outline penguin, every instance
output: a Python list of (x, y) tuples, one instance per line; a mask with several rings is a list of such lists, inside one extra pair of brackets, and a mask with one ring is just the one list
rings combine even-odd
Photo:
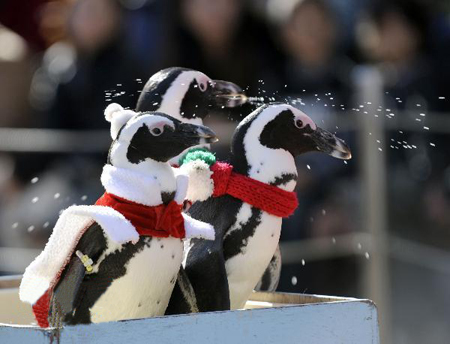
[[(137, 101), (136, 111), (158, 111), (163, 112), (185, 123), (202, 125), (204, 118), (212, 112), (225, 108), (233, 108), (244, 104), (247, 100), (243, 91), (239, 86), (229, 81), (213, 80), (200, 71), (179, 67), (172, 67), (160, 71), (153, 75), (146, 83)], [(174, 297), (180, 296), (187, 308), (182, 313), (198, 312), (196, 299), (190, 281), (181, 266), (176, 283)], [(190, 202), (194, 202), (199, 199), (206, 199), (210, 192), (212, 185), (203, 179), (192, 176), (187, 197)], [(181, 157), (186, 155), (187, 149), (168, 161), (174, 166), (178, 166)], [(229, 300), (228, 299), (228, 290), (222, 287), (223, 292), (219, 300)], [(166, 314), (179, 314), (178, 307), (172, 311), (169, 307)], [(211, 149), (209, 144), (203, 144), (193, 148)], [(224, 286), (228, 285), (225, 279), (216, 281)], [(228, 308), (228, 301), (224, 305), (218, 308)], [(170, 304), (181, 304), (181, 302), (173, 302)], [(220, 262), (219, 267), (224, 266)], [(199, 167), (208, 168), (204, 165)]]
[(210, 240), (214, 238), (214, 230), (212, 226), (193, 219), (181, 212), (187, 186), (187, 176), (176, 176), (168, 161), (189, 147), (217, 141), (216, 135), (207, 127), (182, 122), (161, 112), (137, 112), (123, 109), (119, 104), (110, 104), (105, 111), (105, 117), (111, 124), (111, 136), (113, 140), (101, 177), (106, 193), (92, 206), (71, 206), (62, 213), (44, 250), (26, 269), (21, 283), (19, 295), (22, 301), (31, 303), (38, 323), (42, 327), (94, 323), (164, 315), (183, 257), (183, 238), (196, 237)]
[[(217, 234), (213, 242), (200, 239), (190, 239), (185, 246), (185, 259), (183, 265), (195, 292), (199, 311), (222, 310), (226, 302), (220, 299), (223, 294), (223, 284), (217, 282), (226, 279), (229, 293), (229, 309), (239, 309), (243, 307), (272, 259), (277, 248), (281, 232), (282, 217), (252, 205), (228, 194), (224, 194), (194, 203), (188, 212), (193, 218), (212, 224)], [(261, 106), (245, 118), (237, 127), (232, 138), (230, 162), (233, 172), (238, 179), (248, 181), (263, 189), (269, 188), (277, 194), (292, 196), (296, 185), (297, 173), (294, 157), (309, 152), (322, 152), (339, 159), (351, 159), (351, 152), (347, 145), (333, 134), (320, 128), (303, 112), (287, 104), (275, 103)], [(183, 312), (187, 310), (181, 298), (172, 296), (169, 308)], [(264, 197), (260, 190), (248, 188), (244, 192)], [(295, 210), (296, 202), (290, 202), (290, 214)], [(238, 186), (234, 185), (235, 193), (241, 192)], [(263, 204), (271, 199), (262, 199)]]
[[(169, 115), (185, 123), (202, 125), (205, 117), (214, 110), (219, 110), (223, 108), (232, 108), (244, 104), (247, 100), (242, 89), (237, 85), (229, 81), (217, 80), (213, 80), (200, 71), (179, 67), (171, 67), (160, 71), (153, 75), (146, 83), (138, 99), (136, 107), (136, 111), (158, 111)], [(171, 165), (178, 165), (179, 158), (187, 152), (185, 151), (170, 160)], [(208, 144), (198, 145), (198, 147), (210, 148)]]

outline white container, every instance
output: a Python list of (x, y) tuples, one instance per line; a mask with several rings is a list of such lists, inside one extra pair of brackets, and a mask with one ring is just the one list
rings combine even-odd
[(203, 313), (132, 320), (86, 325), (68, 326), (61, 329), (42, 329), (33, 324), (34, 320), (30, 306), (21, 302), (18, 297), (18, 288), (20, 277), (0, 278), (0, 343), (16, 344), (57, 342), (66, 343), (192, 343), (198, 344), (229, 343), (281, 343), (332, 344), (336, 343), (353, 344), (379, 344), (379, 332), (376, 306), (369, 300), (300, 294), (270, 293), (254, 293), (247, 303), (245, 310)]

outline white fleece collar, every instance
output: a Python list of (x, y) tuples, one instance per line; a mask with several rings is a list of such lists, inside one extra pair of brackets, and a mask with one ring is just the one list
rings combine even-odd
[(162, 204), (161, 189), (159, 182), (153, 176), (144, 174), (129, 169), (119, 168), (108, 164), (104, 166), (101, 178), (101, 183), (107, 192), (134, 202), (148, 206), (156, 206)]

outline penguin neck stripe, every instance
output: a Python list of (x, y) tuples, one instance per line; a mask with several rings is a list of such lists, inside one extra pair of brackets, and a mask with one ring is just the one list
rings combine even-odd
[(241, 200), (244, 202), (275, 216), (282, 217), (288, 217), (293, 214), (298, 205), (298, 200), (295, 192), (288, 192), (278, 187), (267, 184), (241, 174), (233, 172), (233, 166), (222, 162), (217, 162), (210, 168), (213, 172), (212, 178), (214, 182), (214, 188), (213, 197), (219, 197), (226, 194)]

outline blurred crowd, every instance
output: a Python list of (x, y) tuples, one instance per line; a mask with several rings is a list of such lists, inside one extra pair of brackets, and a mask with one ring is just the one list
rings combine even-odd
[[(80, 130), (109, 129), (102, 111), (112, 100), (132, 109), (147, 78), (160, 69), (176, 65), (200, 70), (212, 78), (232, 81), (244, 88), (249, 95), (263, 97), (267, 100), (289, 101), (325, 127), (338, 123), (342, 114), (363, 112), (364, 104), (357, 103), (354, 77), (358, 66), (371, 65), (381, 72), (384, 88), (381, 116), (410, 116), (411, 121), (426, 119), (419, 113), (449, 115), (450, 95), (443, 99), (450, 87), (450, 5), (447, 1), (389, 0), (54, 0), (3, 0), (0, 5), (0, 127), (24, 127)], [(4, 153), (0, 149), (0, 246), (25, 247), (42, 247), (61, 209), (72, 204), (92, 203), (102, 192), (98, 177), (107, 154), (72, 154)], [(386, 145), (389, 167), (389, 212), (396, 230), (448, 249), (450, 242), (450, 162), (448, 134), (407, 132), (396, 129), (387, 133)], [(300, 208), (285, 224), (281, 240), (336, 236), (360, 230), (360, 190), (358, 186), (358, 149), (354, 131), (344, 127), (330, 128), (348, 141), (357, 157), (347, 164), (328, 157), (312, 154), (298, 159), (299, 175), (298, 189)], [(298, 264), (285, 267), (280, 286), (281, 290), (358, 295), (355, 277), (358, 263), (353, 259), (343, 258), (330, 262)], [(245, 109), (223, 117), (223, 125), (236, 122), (252, 109)], [(414, 145), (418, 149), (407, 149), (402, 142)], [(422, 229), (425, 223), (428, 229), (426, 234)]]

